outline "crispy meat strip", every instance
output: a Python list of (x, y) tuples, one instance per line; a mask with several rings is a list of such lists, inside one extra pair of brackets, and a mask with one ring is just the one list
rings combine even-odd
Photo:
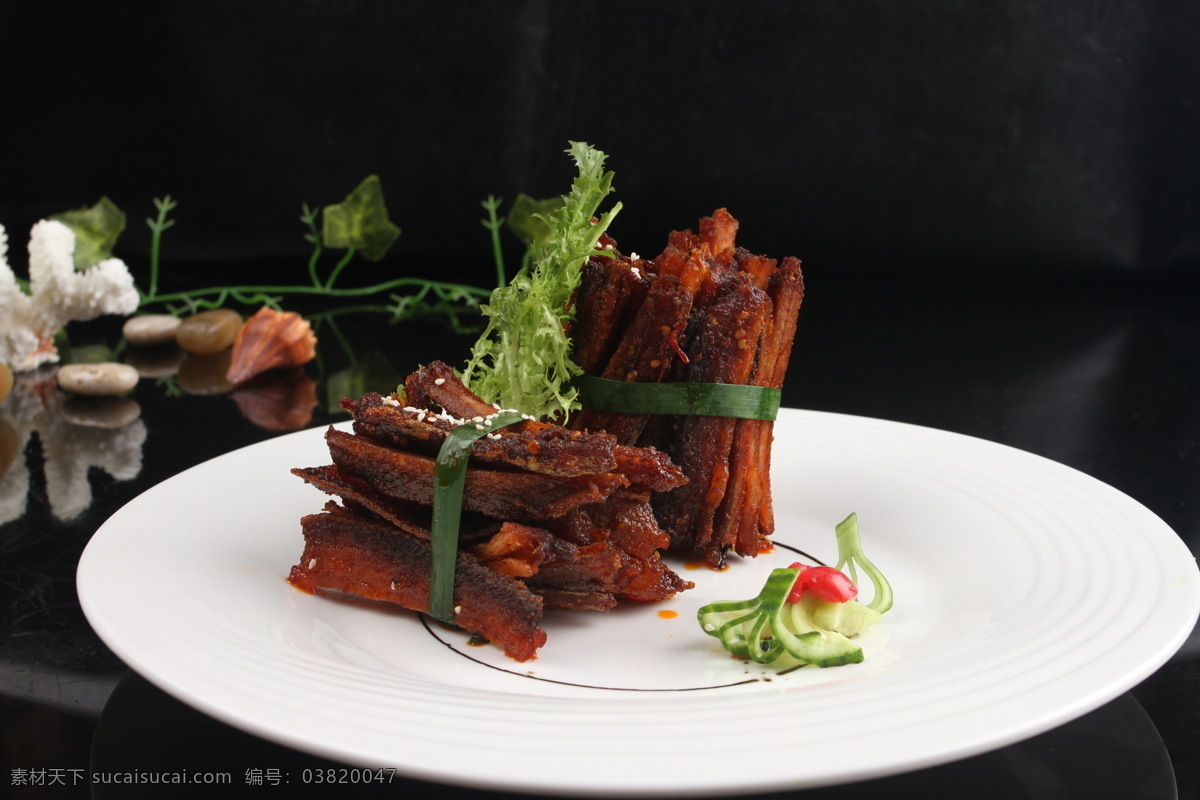
[[(408, 376), (405, 381), (405, 392), (410, 406), (432, 409), (440, 407), (457, 418), (468, 419), (477, 416), (487, 416), (496, 412), (495, 406), (487, 403), (470, 391), (461, 381), (453, 369), (443, 362), (435, 361)], [(513, 425), (509, 429), (520, 429), (531, 424), (527, 422)]]
[(711, 217), (700, 218), (699, 225), (699, 246), (714, 256), (719, 262), (727, 264), (734, 256), (735, 241), (739, 226), (738, 221), (724, 208), (718, 208)]
[(601, 538), (607, 538), (623, 551), (633, 556), (641, 558), (651, 558), (658, 552), (670, 547), (670, 538), (659, 526), (650, 503), (613, 499), (605, 503), (585, 506), (575, 510), (553, 525), (553, 529), (573, 541), (594, 541)]
[[(578, 506), (601, 501), (629, 485), (629, 481), (619, 474), (611, 473), (573, 477), (563, 477), (469, 467), (464, 485), (463, 508), (505, 521), (536, 521), (559, 517)], [(339, 473), (364, 481), (385, 496), (432, 506), (434, 492), (433, 478), (436, 462), (433, 458), (385, 446), (364, 437), (331, 428), (326, 432), (326, 442)]]
[[(804, 285), (801, 261), (790, 257), (783, 260), (778, 270), (772, 276), (768, 291), (772, 299), (774, 323), (769, 336), (764, 342), (759, 360), (770, 367), (762, 375), (763, 384), (776, 389), (782, 388), (792, 349), (797, 327), (798, 315), (804, 297)], [(753, 539), (763, 540), (771, 535), (775, 529), (770, 478), (770, 458), (773, 435), (773, 422), (761, 420), (757, 428), (758, 442), (749, 471), (752, 489), (763, 500), (755, 505), (747, 504), (743, 516), (742, 532), (738, 535), (739, 547), (753, 549)], [(751, 521), (756, 515), (758, 520), (755, 526)], [(752, 526), (758, 530), (751, 532)]]
[[(292, 568), (288, 581), (303, 591), (334, 590), (396, 604), (417, 612), (427, 612), (432, 555), (429, 543), (406, 534), (383, 521), (359, 517), (331, 503), (323, 513), (306, 516), (301, 522), (306, 543), (299, 563)], [(474, 557), (460, 552), (456, 569), (454, 595), (456, 624), (489, 640), (518, 662), (532, 660), (547, 638), (540, 626), (544, 602), (521, 583), (481, 566)]]
[[(678, 277), (660, 274), (653, 282), (645, 299), (600, 376), (607, 379), (631, 382), (660, 382), (676, 359), (679, 348), (678, 341), (684, 330), (691, 310), (692, 295)], [(604, 431), (616, 437), (621, 444), (631, 445), (636, 443), (649, 415), (594, 410), (585, 408), (573, 416), (569, 426), (577, 430)]]
[[(407, 401), (411, 406), (427, 408), (440, 407), (457, 417), (466, 418), (493, 413), (495, 409), (482, 401), (463, 385), (452, 369), (442, 362), (434, 362), (406, 378)], [(682, 472), (671, 460), (668, 455), (650, 448), (622, 446), (618, 444), (611, 449), (616, 462), (614, 472), (625, 476), (633, 489), (643, 488), (658, 492), (667, 491), (687, 481)], [(500, 441), (511, 435), (530, 435), (535, 437), (547, 429), (562, 429), (557, 425), (530, 420), (500, 429)], [(596, 440), (602, 448), (608, 447), (608, 439), (602, 436)]]
[[(655, 497), (655, 510), (661, 526), (670, 534), (673, 548), (704, 554), (710, 565), (721, 566), (729, 543), (713, 540), (713, 518), (724, 496), (729, 474), (735, 419), (707, 416), (686, 416), (677, 421), (672, 455), (690, 481), (684, 487)], [(755, 362), (756, 349), (770, 305), (769, 297), (744, 281), (708, 308), (696, 311), (689, 329), (687, 378), (692, 381), (745, 384), (751, 377)]]
[[(472, 460), (495, 466), (504, 465), (546, 475), (573, 476), (614, 472), (618, 465), (614, 454), (615, 438), (605, 433), (583, 434), (556, 425), (510, 431), (501, 428), (496, 438), (483, 437), (475, 442), (471, 454)], [(447, 435), (459, 426), (459, 421), (436, 416), (432, 412), (412, 411), (386, 403), (381, 395), (369, 392), (356, 400), (343, 400), (342, 407), (354, 416), (354, 432), (378, 442), (436, 456)]]
[(544, 606), (572, 610), (597, 611), (606, 612), (617, 606), (617, 600), (613, 595), (605, 593), (543, 588), (539, 588), (534, 592), (543, 599)]
[(537, 574), (546, 563), (575, 560), (578, 556), (579, 548), (541, 528), (508, 522), (502, 524), (499, 531), (487, 541), (470, 547), (468, 551), (486, 566), (503, 575), (519, 578), (527, 578)]
[(571, 335), (574, 346), (573, 358), (586, 374), (598, 373), (608, 361), (628, 320), (628, 310), (640, 307), (648, 286), (648, 278), (641, 266), (642, 262), (623, 257), (594, 256), (583, 267), (579, 290), (576, 295), (576, 320), (572, 326)]
[[(548, 530), (506, 522), (500, 532), (488, 542), (473, 547), (468, 551), (491, 569), (521, 579), (533, 592), (569, 592), (572, 599), (582, 594), (607, 596), (642, 601), (660, 601), (692, 586), (690, 582), (683, 581), (662, 563), (654, 551), (647, 557), (636, 557), (622, 550), (608, 535), (608, 531), (596, 529), (590, 533), (591, 542), (578, 545), (557, 537)], [(557, 594), (550, 594), (546, 604), (555, 606)]]
[[(365, 510), (389, 522), (402, 530), (419, 538), (429, 539), (432, 520), (431, 507), (381, 495), (368, 482), (341, 474), (334, 464), (311, 468), (295, 468), (290, 471), (323, 492), (340, 498), (347, 507)], [(482, 540), (495, 534), (499, 527), (495, 520), (465, 511), (460, 520), (460, 541), (467, 543)]]

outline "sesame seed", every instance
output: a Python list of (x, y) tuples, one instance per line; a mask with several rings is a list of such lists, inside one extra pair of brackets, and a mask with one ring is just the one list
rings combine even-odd
[(434, 384), (439, 386), (444, 384), (446, 379), (442, 378), (439, 378), (435, 379)]
[(308, 569), (310, 569), (310, 570), (314, 568), (317, 562), (318, 561), (314, 558), (312, 559), (311, 559), (308, 565)]

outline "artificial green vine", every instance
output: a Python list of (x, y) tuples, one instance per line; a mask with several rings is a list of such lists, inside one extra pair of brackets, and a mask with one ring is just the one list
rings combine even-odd
[[(178, 204), (168, 194), (165, 198), (154, 198), (153, 202), (158, 211), (157, 217), (153, 218), (149, 217), (145, 220), (151, 231), (150, 268), (149, 297), (157, 296), (158, 279), (161, 245), (161, 239), (163, 232), (175, 224), (174, 219), (168, 219), (169, 214)], [(143, 298), (142, 305), (147, 301)]]
[[(409, 293), (390, 295), (394, 303), (386, 308), (396, 321), (424, 313), (447, 314), (457, 327), (464, 312), (477, 313), (481, 301), (490, 295), (490, 289), (463, 284), (410, 277), (393, 279), (362, 287), (337, 286), (338, 280), (357, 255), (374, 262), (381, 259), (401, 233), (388, 218), (378, 177), (371, 175), (340, 203), (314, 209), (303, 203), (300, 220), (308, 229), (304, 237), (314, 247), (307, 264), (308, 284), (215, 286), (160, 294), (158, 290), (162, 234), (176, 222), (168, 216), (179, 205), (169, 196), (154, 200), (159, 215), (146, 221), (151, 230), (150, 273), (149, 290), (141, 294), (141, 308), (163, 304), (173, 313), (190, 313), (203, 309), (222, 307), (230, 300), (246, 305), (266, 305), (278, 309), (284, 297), (291, 295), (312, 295), (348, 299), (367, 297), (399, 290), (413, 290)], [(320, 273), (320, 262), (328, 249), (346, 250), (324, 278)]]

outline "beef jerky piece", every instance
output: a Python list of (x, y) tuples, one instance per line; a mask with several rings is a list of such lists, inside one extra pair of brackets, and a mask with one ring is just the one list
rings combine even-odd
[[(652, 558), (660, 551), (670, 547), (670, 538), (659, 526), (650, 503), (611, 499), (605, 503), (585, 506), (570, 513), (564, 520), (567, 525), (578, 526), (572, 536), (576, 538), (587, 537), (590, 541), (605, 537), (625, 553), (639, 558)], [(578, 531), (588, 525), (593, 530), (583, 534)]]
[[(383, 521), (360, 518), (337, 507), (301, 519), (306, 544), (299, 562), (291, 570), (288, 581), (302, 591), (335, 590), (374, 600), (388, 601), (417, 612), (427, 612), (432, 558), (429, 542), (406, 535)], [(472, 556), (459, 553), (454, 584), (455, 623), (489, 640), (518, 662), (532, 660), (547, 638), (540, 626), (544, 602), (515, 579), (506, 578), (480, 565)]]
[(655, 274), (659, 276), (669, 276), (678, 279), (684, 290), (694, 295), (709, 277), (710, 265), (696, 249), (677, 247), (669, 244), (661, 255), (655, 259)]
[[(677, 277), (661, 274), (652, 284), (645, 300), (600, 376), (612, 380), (632, 382), (660, 382), (677, 358), (679, 337), (683, 334), (691, 308), (692, 295)], [(621, 444), (631, 445), (637, 441), (649, 415), (596, 410), (585, 408), (573, 416), (569, 426), (576, 430), (604, 431), (616, 437)]]
[[(771, 368), (764, 379), (772, 388), (782, 389), (794, 342), (799, 312), (804, 296), (804, 284), (801, 261), (789, 256), (783, 260), (771, 280), (768, 290), (774, 305), (773, 315), (775, 322), (769, 339), (764, 345)], [(756, 507), (761, 535), (769, 536), (775, 529), (770, 478), (770, 454), (773, 435), (773, 423), (765, 420), (758, 430), (759, 442), (757, 465), (750, 471), (754, 481), (759, 483), (758, 492), (766, 500)]]
[[(435, 402), (454, 415), (466, 414), (473, 410), (492, 409), (470, 392), (443, 362), (433, 362), (418, 373), (409, 376), (405, 383), (409, 390), (409, 403), (415, 395), (427, 402)], [(617, 445), (612, 449), (617, 462), (615, 472), (626, 475), (634, 487), (644, 487), (653, 491), (667, 491), (687, 480), (666, 454), (647, 448), (634, 448)], [(513, 434), (527, 434), (535, 436), (546, 430), (561, 430), (561, 426), (533, 420), (528, 420), (505, 428), (501, 434), (501, 439)], [(603, 446), (607, 439), (602, 438), (595, 440)]]
[(547, 588), (575, 591), (614, 593), (621, 588), (622, 570), (625, 565), (625, 555), (609, 542), (600, 541), (575, 549), (572, 558), (549, 561), (541, 566), (535, 574), (522, 580), (532, 589)]
[(664, 591), (678, 592), (683, 584), (664, 575), (664, 567), (657, 558), (639, 559), (631, 557), (610, 540), (598, 540), (581, 547), (557, 538), (547, 530), (505, 522), (500, 532), (491, 540), (469, 550), (483, 565), (500, 573), (519, 579), (535, 592), (551, 590), (583, 595), (635, 595), (637, 599), (658, 600)]
[(752, 284), (760, 290), (767, 290), (771, 278), (778, 268), (776, 260), (760, 255), (756, 255), (738, 247), (735, 258), (738, 269), (749, 276)]
[(648, 278), (631, 260), (597, 256), (590, 259), (582, 270), (581, 281), (576, 297), (576, 318), (571, 330), (571, 336), (574, 346), (573, 359), (587, 375), (598, 373), (608, 361), (628, 321), (627, 308), (637, 309), (643, 300), (649, 283)]
[[(468, 419), (478, 416), (489, 416), (498, 410), (495, 406), (484, 401), (468, 389), (458, 377), (454, 370), (443, 362), (435, 361), (408, 376), (405, 381), (405, 390), (408, 405), (432, 409), (438, 406), (459, 419)], [(523, 423), (518, 423), (511, 428), (520, 428)]]
[(685, 229), (680, 231), (673, 231), (668, 234), (668, 242), (667, 249), (674, 249), (685, 253), (700, 249), (701, 245), (700, 238), (689, 229)]
[(668, 454), (655, 448), (619, 445), (614, 448), (614, 453), (617, 463), (615, 471), (627, 478), (633, 487), (644, 487), (655, 492), (666, 492), (686, 483), (687, 479), (680, 468), (672, 462)]
[(468, 551), (484, 565), (503, 575), (519, 578), (528, 578), (538, 573), (544, 565), (559, 562), (570, 562), (578, 558), (579, 548), (569, 542), (555, 537), (551, 532), (540, 528), (507, 522), (502, 525), (497, 533), (485, 542), (470, 547)]
[[(615, 472), (571, 478), (469, 467), (466, 474), (462, 507), (499, 520), (528, 522), (560, 517), (577, 506), (602, 501), (630, 484), (627, 479)], [(326, 436), (332, 458), (340, 473), (366, 482), (382, 495), (424, 505), (432, 505), (434, 492), (433, 479), (436, 462), (433, 458), (388, 447), (363, 437), (330, 428)]]
[(611, 594), (604, 593), (555, 589), (541, 587), (530, 590), (536, 595), (542, 598), (544, 606), (548, 608), (559, 608), (569, 610), (586, 610), (606, 612), (617, 606), (617, 599)]
[(736, 219), (723, 207), (715, 211), (711, 217), (701, 218), (699, 222), (699, 242), (701, 247), (713, 255), (719, 262), (728, 263), (734, 256), (735, 240), (739, 225)]
[(624, 554), (624, 566), (618, 577), (614, 593), (618, 598), (639, 602), (659, 602), (673, 597), (680, 592), (694, 587), (694, 583), (684, 580), (673, 571), (658, 557), (644, 559)]
[[(716, 516), (717, 539), (732, 542), (734, 551), (741, 555), (752, 556), (770, 549), (769, 537), (775, 531), (770, 481), (770, 457), (773, 423), (766, 420), (738, 420), (727, 494)], [(760, 340), (758, 361), (752, 383), (779, 390), (782, 386), (795, 334), (798, 315), (803, 296), (803, 276), (797, 259), (785, 259), (784, 263), (771, 277), (768, 290), (772, 303), (771, 323), (764, 330)]]
[[(704, 554), (711, 565), (721, 566), (728, 542), (713, 541), (713, 516), (724, 497), (736, 419), (710, 416), (686, 416), (678, 420), (672, 456), (690, 482), (682, 487), (655, 497), (655, 508), (660, 524), (670, 535), (673, 549)], [(696, 313), (690, 327), (688, 381), (745, 384), (751, 376), (755, 361), (756, 347), (770, 304), (766, 294), (743, 282), (738, 290), (731, 292), (707, 309)]]
[[(586, 434), (554, 425), (516, 431), (498, 430), (495, 437), (485, 437), (475, 441), (471, 455), (472, 461), (499, 468), (505, 466), (550, 475), (575, 476), (616, 471), (615, 438), (605, 433)], [(342, 406), (354, 416), (354, 431), (377, 442), (436, 456), (449, 433), (458, 427), (461, 421), (447, 419), (422, 410), (388, 404), (380, 395), (369, 393), (354, 401), (344, 400)]]
[[(341, 498), (347, 506), (353, 506), (387, 521), (404, 531), (420, 538), (426, 539), (430, 538), (431, 508), (414, 503), (381, 495), (365, 481), (341, 474), (334, 465), (313, 468), (293, 468), (291, 472), (325, 493)], [(460, 539), (464, 542), (478, 541), (494, 535), (499, 528), (496, 521), (469, 512), (463, 514), (460, 523)]]
[(666, 565), (657, 554), (646, 557), (639, 557), (626, 552), (610, 539), (603, 538), (580, 548), (580, 558), (576, 564), (564, 563), (552, 565), (525, 581), (531, 589), (539, 592), (543, 586), (561, 589), (603, 591), (620, 598), (640, 602), (659, 602), (693, 587), (693, 583), (683, 580)]
[(593, 541), (580, 547), (557, 537), (549, 531), (529, 526), (506, 523), (491, 541), (473, 547), (468, 551), (485, 566), (502, 574), (518, 578), (536, 593), (551, 590), (586, 595), (607, 595), (648, 602), (662, 600), (690, 587), (690, 583), (678, 579), (652, 551), (649, 557), (639, 558), (623, 551), (612, 538), (607, 538), (608, 531), (597, 531)]
[[(655, 549), (647, 548), (647, 541), (631, 542), (632, 531), (603, 527), (596, 521), (616, 521), (618, 525), (629, 525), (630, 508), (618, 505), (617, 509), (606, 509), (599, 506), (592, 506), (574, 511), (565, 518), (548, 523), (551, 530), (561, 538), (579, 544), (581, 549), (599, 553), (606, 552), (618, 562), (618, 570), (605, 589), (620, 598), (643, 602), (658, 602), (694, 586), (691, 582), (683, 580), (664, 563)], [(658, 533), (649, 535), (655, 544), (666, 544), (668, 540), (652, 520), (647, 523), (650, 530)], [(535, 589), (536, 585), (531, 579), (530, 587)], [(601, 506), (616, 504), (615, 500)]]

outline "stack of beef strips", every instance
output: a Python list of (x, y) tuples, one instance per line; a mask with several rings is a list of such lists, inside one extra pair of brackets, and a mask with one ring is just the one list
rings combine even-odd
[[(791, 257), (778, 262), (735, 246), (738, 223), (725, 209), (700, 220), (698, 233), (673, 232), (663, 253), (651, 261), (613, 251), (614, 258), (594, 257), (586, 264), (577, 298), (577, 318), (573, 332), (576, 362), (590, 375), (621, 381), (650, 382), (675, 381), (756, 385), (780, 390), (787, 367), (804, 290), (800, 261)], [(662, 528), (669, 534), (673, 551), (704, 557), (715, 569), (723, 566), (728, 551), (751, 557), (770, 549), (774, 523), (769, 470), (773, 422), (710, 416), (631, 414), (585, 410), (574, 415), (569, 427), (579, 430), (605, 430), (623, 444), (654, 447), (669, 454), (688, 480), (684, 487), (653, 497), (653, 507)]]
[[(658, 554), (670, 544), (648, 504), (652, 493), (669, 491), (685, 482), (680, 471), (660, 451), (620, 445), (611, 434), (574, 432), (558, 425), (529, 420), (503, 428), (475, 442), (464, 485), (463, 512), (454, 590), (455, 622), (501, 647), (507, 655), (521, 662), (533, 658), (547, 637), (540, 624), (544, 607), (608, 611), (618, 598), (646, 602), (661, 601), (690, 586), (665, 565)], [(430, 529), (435, 458), (447, 434), (466, 421), (480, 423), (498, 410), (467, 390), (447, 365), (437, 361), (406, 379), (404, 402), (372, 393), (342, 404), (354, 417), (353, 433), (332, 429), (325, 434), (333, 465), (292, 470), (309, 483), (341, 499), (302, 520), (306, 548), (288, 580), (304, 591), (331, 589), (399, 604), (414, 611), (427, 611), (431, 565)]]
[[(769, 549), (773, 523), (769, 478), (771, 422), (707, 416), (638, 415), (584, 410), (562, 426), (528, 419), (477, 440), (467, 470), (454, 594), (456, 624), (493, 642), (518, 661), (530, 660), (547, 638), (540, 625), (544, 607), (607, 611), (620, 599), (655, 603), (691, 587), (659, 559), (663, 550), (698, 556), (720, 568), (728, 551), (751, 557)], [(723, 209), (700, 221), (699, 232), (672, 232), (665, 252), (651, 261), (621, 254), (609, 238), (602, 241), (608, 253), (589, 260), (576, 298), (575, 359), (588, 374), (624, 381), (687, 381), (782, 386), (803, 291), (800, 262), (754, 256), (733, 244), (738, 223)], [(408, 377), (402, 399), (371, 394), (342, 403), (354, 418), (352, 433), (331, 428), (326, 435), (333, 465), (292, 470), (310, 484), (340, 499), (302, 520), (305, 551), (288, 579), (302, 591), (335, 590), (427, 611), (431, 565), (430, 531), (435, 457), (447, 434), (465, 421), (480, 422), (498, 410), (471, 393), (448, 366), (437, 361)]]

